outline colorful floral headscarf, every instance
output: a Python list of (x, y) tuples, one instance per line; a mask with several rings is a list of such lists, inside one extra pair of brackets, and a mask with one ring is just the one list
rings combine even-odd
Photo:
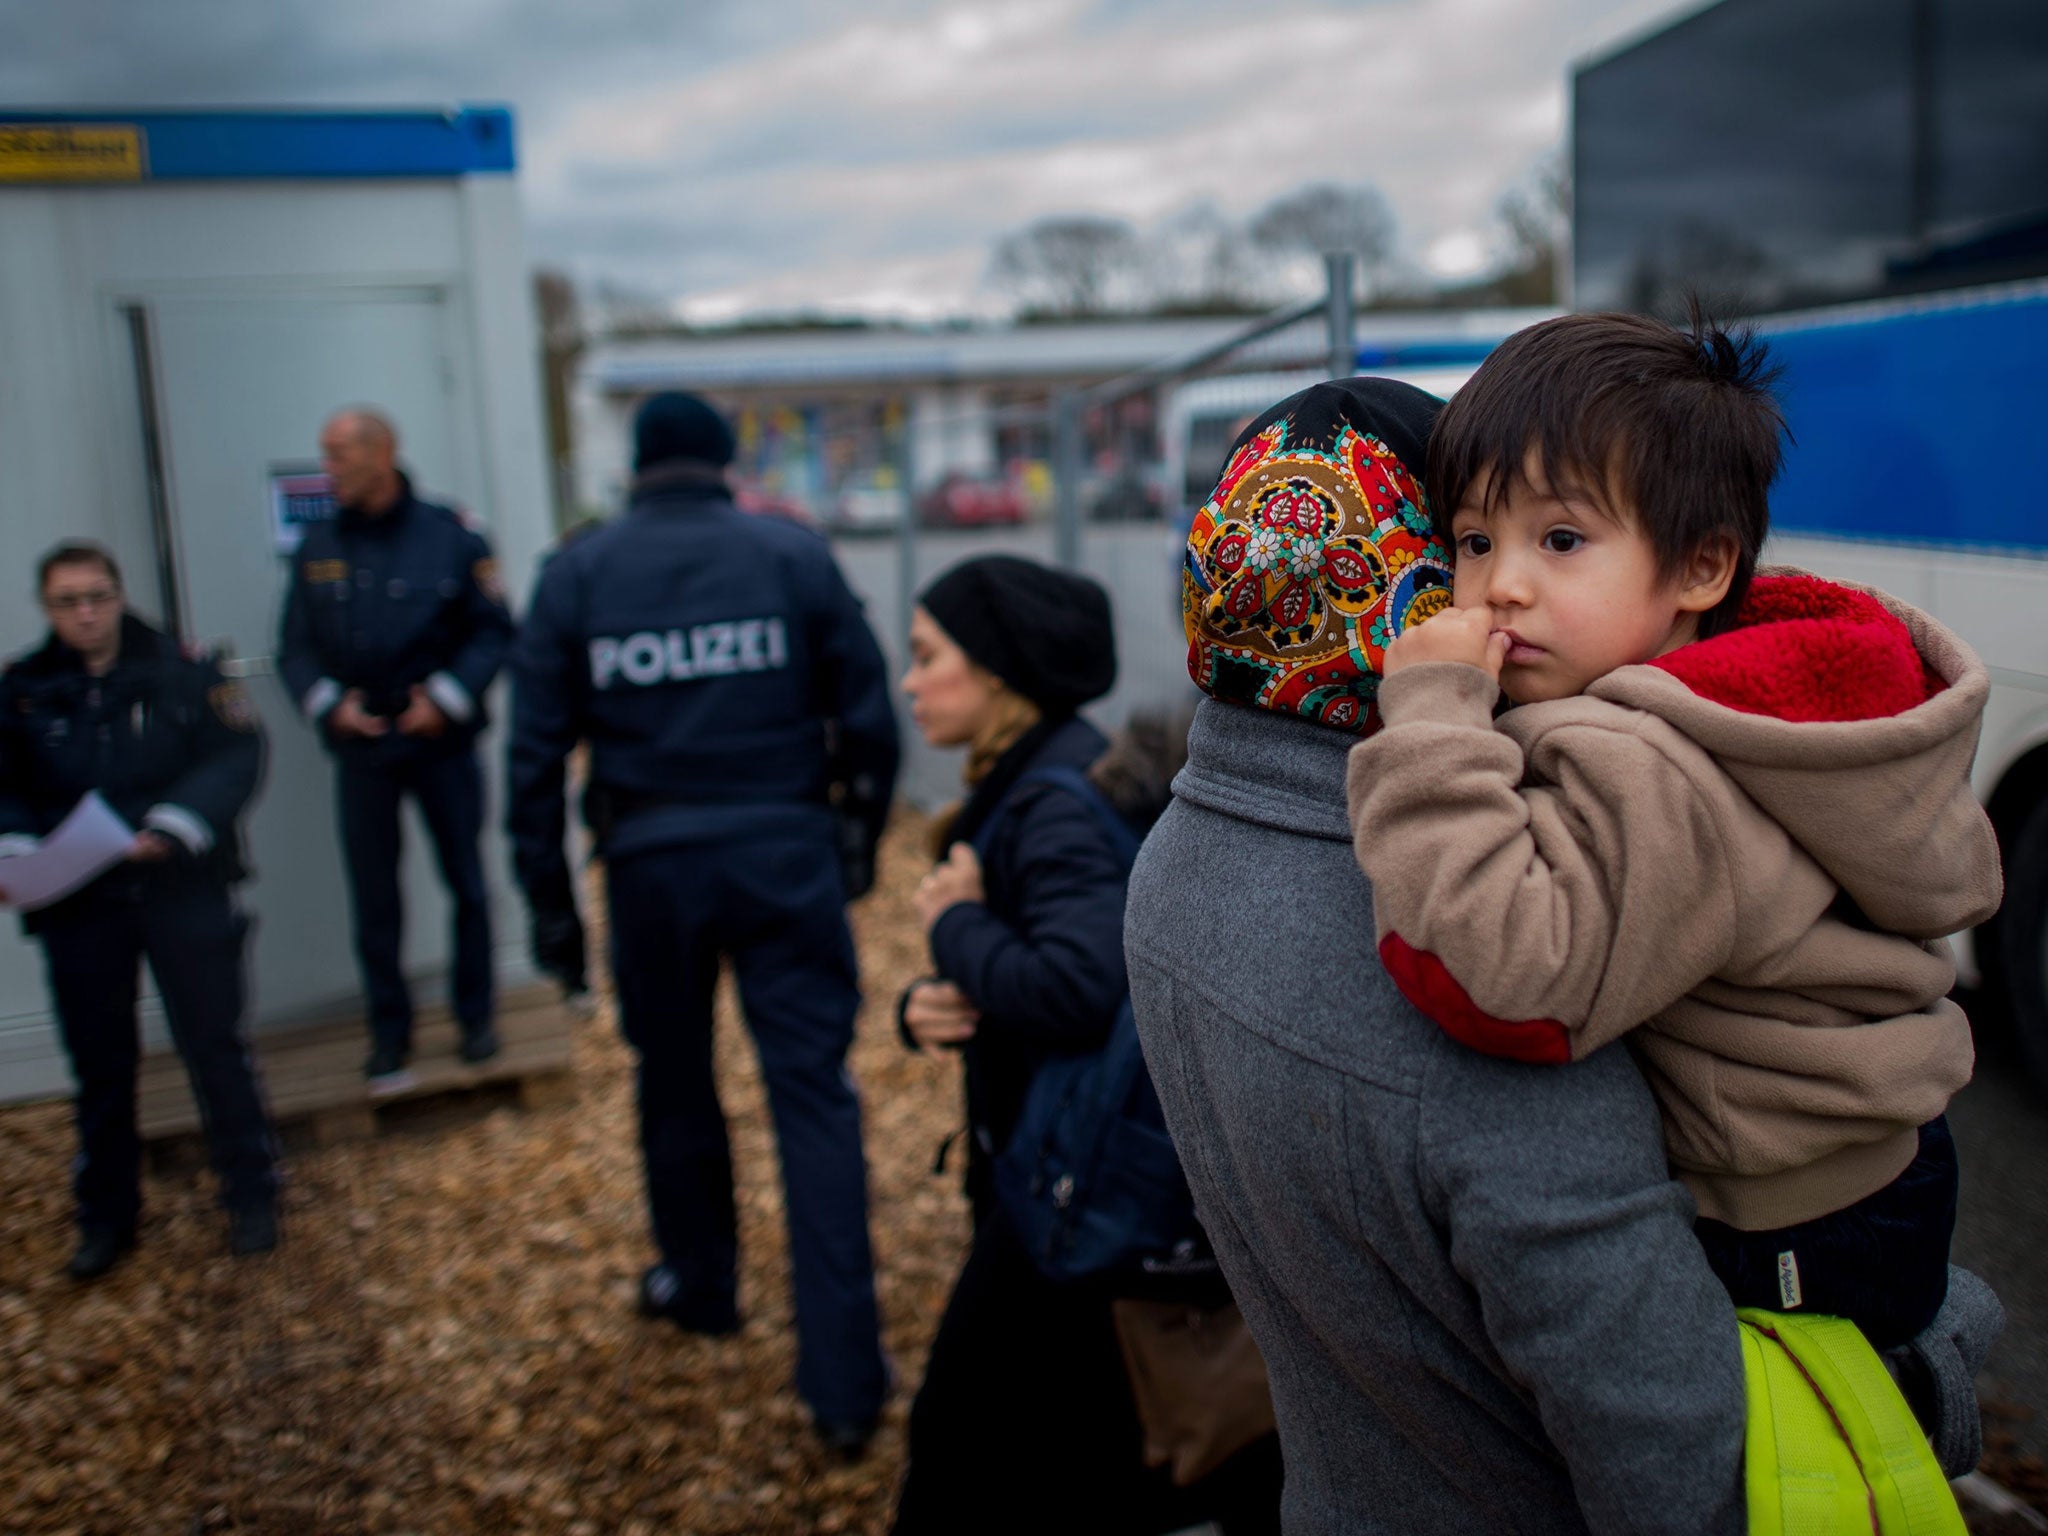
[(1434, 535), (1419, 477), (1428, 431), (1441, 402), (1420, 390), (1384, 379), (1359, 378), (1316, 385), (1272, 407), (1242, 433), (1215, 491), (1193, 521), (1184, 564), (1183, 603), (1190, 675), (1203, 692), (1228, 702), (1293, 714), (1361, 735), (1377, 728), (1376, 695), (1384, 651), (1398, 633), (1451, 605), (1451, 556)]

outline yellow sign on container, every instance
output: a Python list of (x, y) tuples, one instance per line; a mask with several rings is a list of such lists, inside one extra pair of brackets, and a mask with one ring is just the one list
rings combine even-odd
[(146, 174), (143, 134), (135, 125), (0, 123), (0, 182), (140, 181)]

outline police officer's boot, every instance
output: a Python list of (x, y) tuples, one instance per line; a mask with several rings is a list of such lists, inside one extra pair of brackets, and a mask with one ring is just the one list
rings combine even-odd
[(100, 1225), (89, 1225), (81, 1228), (78, 1246), (67, 1264), (65, 1273), (72, 1279), (81, 1282), (98, 1278), (112, 1269), (122, 1255), (135, 1245), (134, 1230)]
[(231, 1208), (229, 1212), (229, 1245), (231, 1253), (238, 1258), (272, 1252), (279, 1244), (279, 1226), (275, 1205), (265, 1204)]
[(644, 1317), (666, 1319), (685, 1332), (712, 1337), (727, 1337), (740, 1331), (742, 1321), (732, 1300), (724, 1298), (693, 1298), (683, 1295), (681, 1279), (667, 1264), (656, 1264), (643, 1273), (639, 1293), (639, 1310)]
[(494, 1028), (488, 1023), (476, 1029), (464, 1031), (459, 1047), (460, 1058), (465, 1062), (474, 1064), (483, 1062), (497, 1055), (501, 1047), (501, 1042)]
[(848, 1464), (856, 1463), (863, 1459), (878, 1427), (878, 1419), (850, 1420), (821, 1418), (814, 1419), (814, 1429), (823, 1448), (831, 1455)]
[(403, 1092), (415, 1086), (416, 1081), (407, 1066), (407, 1054), (394, 1045), (379, 1043), (374, 1045), (364, 1067), (368, 1093), (374, 1098)]

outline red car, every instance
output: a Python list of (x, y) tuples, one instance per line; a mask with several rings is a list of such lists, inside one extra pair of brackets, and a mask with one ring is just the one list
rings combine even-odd
[(1011, 526), (1024, 523), (1028, 514), (1025, 500), (1019, 489), (1004, 480), (978, 480), (959, 473), (950, 473), (917, 498), (918, 521), (928, 526), (967, 527)]
[(817, 528), (817, 520), (808, 508), (801, 503), (781, 493), (765, 490), (751, 482), (736, 482), (733, 488), (734, 503), (739, 509), (754, 515), (778, 517), (808, 527)]

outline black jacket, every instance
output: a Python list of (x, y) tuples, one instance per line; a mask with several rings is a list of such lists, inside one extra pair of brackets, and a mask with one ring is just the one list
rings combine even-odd
[[(961, 989), (983, 1014), (976, 1033), (964, 1049), (970, 1140), (968, 1183), (979, 1208), (985, 1196), (989, 1162), (1009, 1139), (1033, 1075), (1050, 1055), (1091, 1050), (1103, 1042), (1127, 990), (1122, 934), (1127, 874), (1097, 817), (1069, 792), (1036, 783), (1019, 789), (1000, 818), (982, 862), (986, 903), (960, 903), (942, 914), (929, 936), (936, 969)], [(1087, 769), (1108, 745), (1098, 730), (1076, 717), (1037, 726), (1006, 753), (968, 801), (954, 827), (955, 840), (972, 842), (1018, 778), (1032, 768), (1053, 765)]]
[[(418, 499), (403, 476), (401, 501), (378, 517), (344, 510), (335, 520), (310, 526), (293, 560), (279, 646), (279, 667), (287, 688), (309, 719), (319, 726), (347, 690), (362, 689), (369, 713), (390, 717), (403, 711), (413, 686), (421, 684), (451, 721), (440, 742), (444, 747), (466, 744), (485, 725), (484, 696), (505, 658), (513, 632), (488, 544), (449, 508)], [(420, 742), (394, 734), (331, 744), (354, 759), (373, 760), (422, 749)]]
[(884, 658), (824, 539), (794, 524), (741, 512), (721, 483), (699, 476), (656, 473), (640, 480), (625, 516), (560, 547), (541, 572), (512, 656), (513, 703), (507, 779), (508, 822), (522, 883), (530, 894), (564, 888), (564, 759), (580, 739), (590, 746), (586, 812), (603, 854), (616, 857), (657, 847), (748, 839), (814, 837), (829, 847), (838, 835), (833, 806), (861, 820), (872, 838), (886, 816), (897, 770), (898, 741)]
[(230, 882), (244, 875), (237, 824), (262, 779), (265, 751), (260, 723), (241, 683), (225, 678), (212, 661), (186, 657), (176, 643), (132, 615), (123, 616), (120, 654), (112, 671), (100, 678), (89, 676), (78, 654), (51, 638), (0, 673), (0, 833), (48, 834), (88, 790), (96, 790), (132, 827), (160, 830), (183, 850), (180, 860)]

